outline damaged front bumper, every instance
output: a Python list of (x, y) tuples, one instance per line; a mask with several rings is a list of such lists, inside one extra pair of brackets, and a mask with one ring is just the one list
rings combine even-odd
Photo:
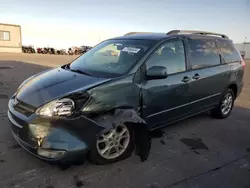
[(96, 137), (104, 128), (98, 125), (98, 124), (84, 116), (81, 116), (74, 119), (54, 118), (47, 118), (41, 117), (35, 114), (27, 116), (15, 110), (14, 100), (12, 97), (9, 101), (9, 106), (8, 117), (11, 123), (12, 131), (14, 137), (19, 144), (25, 149), (32, 154), (41, 159), (52, 162), (71, 162), (78, 161), (84, 158), (89, 149), (95, 143)]

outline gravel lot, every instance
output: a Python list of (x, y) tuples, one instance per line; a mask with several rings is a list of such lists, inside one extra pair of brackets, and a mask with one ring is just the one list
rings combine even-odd
[(164, 188), (168, 187), (175, 188), (185, 188), (189, 187), (196, 188), (216, 188), (220, 187), (233, 188), (245, 188), (250, 187), (250, 94), (250, 61), (247, 61), (247, 67), (245, 73), (245, 85), (242, 93), (236, 102), (235, 107), (230, 117), (224, 120), (220, 120), (212, 119), (208, 113), (202, 114), (167, 127), (163, 131), (164, 133), (162, 137), (153, 139), (151, 154), (148, 160), (143, 163), (134, 155), (128, 159), (114, 164), (103, 166), (97, 166), (93, 165), (88, 162), (79, 166), (73, 166), (66, 170), (62, 170), (56, 166), (51, 165), (36, 158), (29, 154), (16, 143), (11, 134), (7, 116), (7, 103), (9, 98), (15, 91), (20, 83), (26, 78), (38, 72), (48, 68), (57, 66), (72, 61), (76, 56), (39, 55), (19, 54), (0, 54), (0, 187), (31, 188), (73, 188), (77, 187), (106, 188)]

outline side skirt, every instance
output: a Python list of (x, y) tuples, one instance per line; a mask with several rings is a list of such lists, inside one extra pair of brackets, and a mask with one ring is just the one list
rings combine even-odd
[(210, 108), (209, 108), (205, 110), (200, 111), (200, 112), (189, 115), (183, 118), (181, 118), (172, 122), (166, 124), (162, 123), (164, 124), (158, 126), (151, 129), (149, 130), (152, 131), (163, 128), (167, 126), (183, 120), (184, 120), (193, 116), (195, 116), (202, 113), (210, 110), (215, 108), (216, 107), (212, 107)]

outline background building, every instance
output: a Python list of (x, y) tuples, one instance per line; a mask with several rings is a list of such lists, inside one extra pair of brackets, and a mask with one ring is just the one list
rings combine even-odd
[(235, 44), (236, 49), (240, 52), (242, 53), (240, 54), (245, 54), (244, 58), (246, 59), (250, 59), (250, 42), (246, 42), (239, 44)]
[(0, 52), (10, 52), (21, 53), (22, 51), (22, 41), (21, 32), (21, 28), (19, 25), (5, 24), (0, 23)]

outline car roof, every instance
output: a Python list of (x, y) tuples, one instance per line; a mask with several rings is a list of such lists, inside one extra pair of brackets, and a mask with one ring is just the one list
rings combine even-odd
[(111, 39), (128, 39), (143, 40), (158, 40), (162, 39), (167, 38), (170, 36), (165, 34), (167, 33), (148, 33), (146, 34), (138, 34), (126, 35), (113, 38)]
[(116, 40), (120, 39), (120, 40), (124, 39), (139, 40), (158, 40), (175, 38), (184, 37), (192, 39), (214, 39), (231, 40), (229, 39), (224, 38), (217, 36), (204, 35), (196, 34), (175, 34), (157, 33), (137, 33), (139, 34), (134, 34), (121, 36), (113, 38), (112, 39)]

